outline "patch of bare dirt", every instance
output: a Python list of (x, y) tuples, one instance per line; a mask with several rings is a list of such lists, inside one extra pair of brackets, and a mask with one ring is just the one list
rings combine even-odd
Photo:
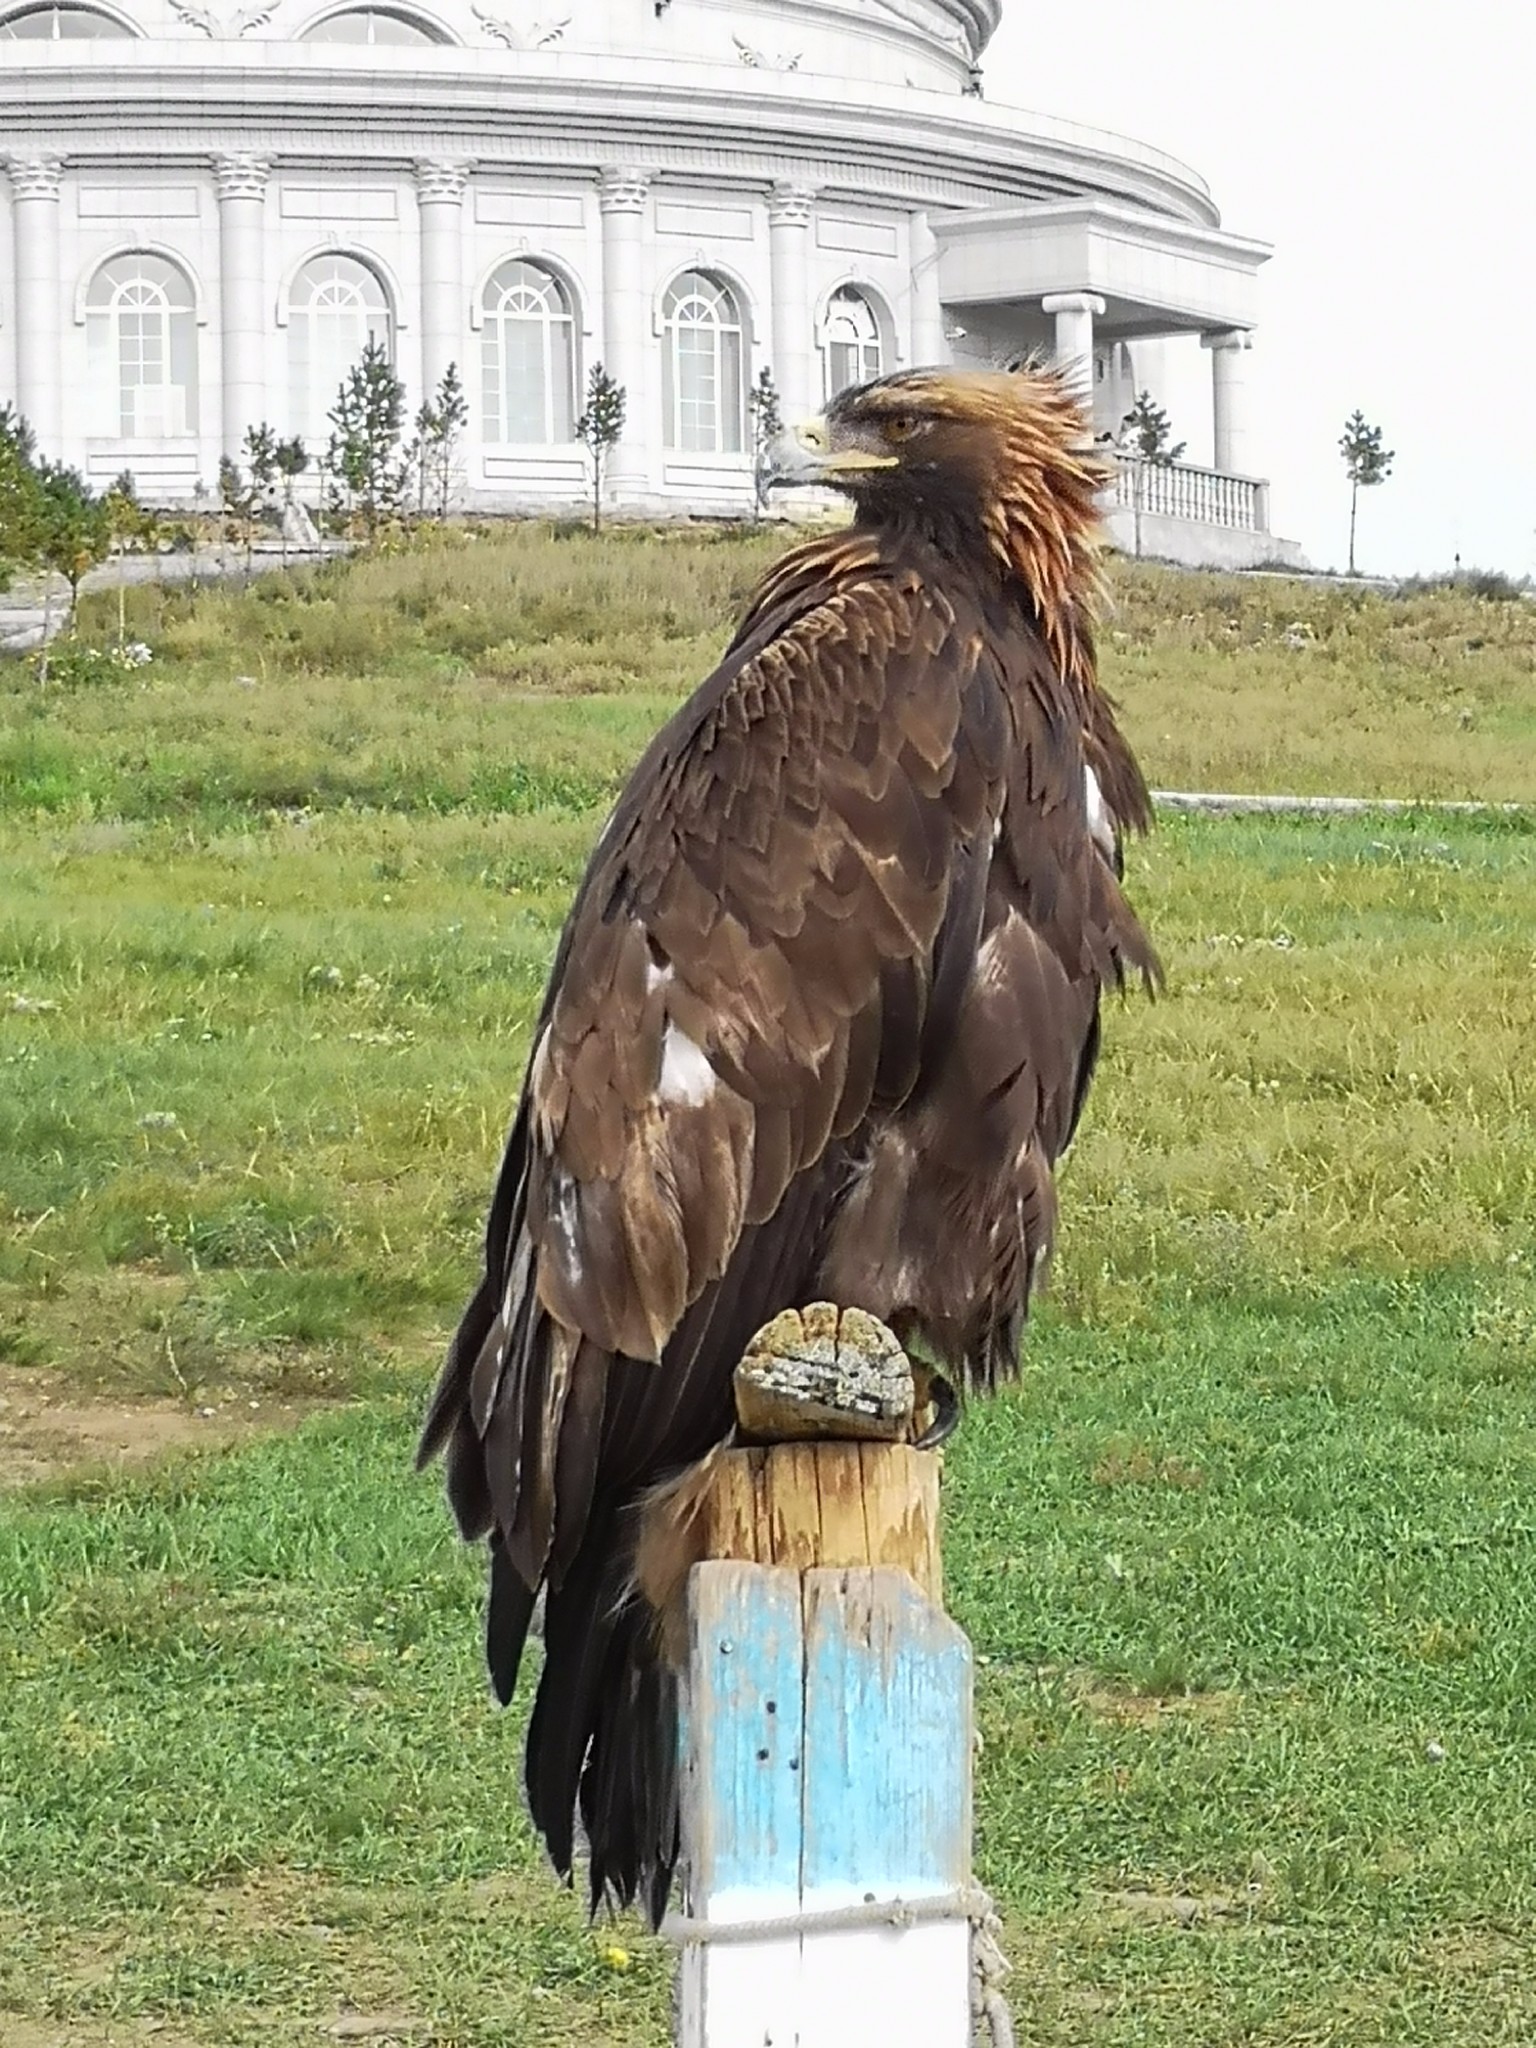
[[(84, 1467), (121, 1468), (141, 1465), (176, 1449), (219, 1447), (259, 1429), (291, 1427), (308, 1407), (280, 1402), (211, 1402), (200, 1406), (158, 1397), (132, 1402), (93, 1397), (59, 1383), (46, 1369), (0, 1366), (0, 1492), (35, 1483)], [(0, 2031), (0, 2048), (10, 2047)]]
[(64, 2020), (34, 2021), (0, 2011), (0, 2048), (205, 2048), (205, 2044), (159, 2020), (138, 2021), (126, 2020), (102, 2021)]
[(363, 2041), (376, 2043), (385, 2048), (385, 2044), (406, 2044), (420, 2042), (431, 2030), (428, 2022), (401, 2014), (371, 2014), (348, 2012), (319, 2027), (318, 2032), (336, 2041)]
[(1242, 1903), (1224, 1895), (1201, 1895), (1130, 1890), (1108, 1895), (1105, 1905), (1115, 1915), (1137, 1923), (1159, 1923), (1183, 1927), (1191, 1927), (1231, 1917), (1243, 1910)]
[(1073, 1702), (1099, 1718), (1141, 1728), (1152, 1728), (1179, 1720), (1192, 1720), (1221, 1729), (1236, 1720), (1244, 1701), (1240, 1691), (1218, 1689), (1169, 1694), (1142, 1693), (1116, 1684), (1091, 1671), (1067, 1673), (1066, 1689)]

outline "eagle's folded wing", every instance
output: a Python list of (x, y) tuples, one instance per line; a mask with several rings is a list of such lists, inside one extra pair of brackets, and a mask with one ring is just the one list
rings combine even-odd
[(1001, 795), (1004, 735), (979, 633), (967, 633), (945, 604), (900, 581), (859, 584), (812, 609), (742, 664), (696, 725), (646, 763), (630, 811), (600, 850), (576, 910), (569, 952), (529, 1070), (531, 1158), (528, 1210), (540, 1304), (559, 1322), (615, 1354), (658, 1360), (688, 1306), (724, 1272), (744, 1226), (773, 1216), (791, 1180), (863, 1119), (875, 1097), (903, 1093), (915, 1074), (940, 930), (965, 852), (988, 833)]
[[(715, 1308), (745, 1234), (753, 1240), (753, 1283), (786, 1266), (791, 1248), (764, 1240), (817, 1227), (811, 1204), (786, 1197), (880, 1100), (898, 1101), (917, 1077), (948, 950), (974, 946), (1007, 761), (1008, 717), (982, 628), (912, 576), (855, 573), (739, 642), (715, 676), (650, 747), (599, 842), (562, 942), (492, 1213), (485, 1282), (452, 1351), (424, 1434), (424, 1456), (452, 1433), (449, 1486), (466, 1532), (499, 1527), (524, 1577), (572, 1554), (589, 1511), (599, 1458), (611, 1465), (624, 1416), (604, 1391), (612, 1360), (655, 1361), (683, 1413), (708, 1397), (713, 1415), (733, 1362), (713, 1353), (751, 1334)], [(661, 1454), (670, 1401), (658, 1386), (631, 1452), (637, 1467)]]

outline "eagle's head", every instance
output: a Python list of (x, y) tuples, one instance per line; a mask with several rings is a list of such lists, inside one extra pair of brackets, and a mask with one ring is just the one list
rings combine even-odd
[(767, 482), (831, 486), (852, 497), (861, 524), (925, 537), (952, 560), (970, 559), (1023, 582), (1043, 618), (1063, 620), (1091, 607), (1097, 587), (1100, 523), (1096, 500), (1111, 474), (1092, 444), (1089, 421), (1069, 376), (1052, 369), (997, 372), (937, 368), (900, 371), (839, 393), (821, 417), (790, 428), (774, 439), (764, 459)]

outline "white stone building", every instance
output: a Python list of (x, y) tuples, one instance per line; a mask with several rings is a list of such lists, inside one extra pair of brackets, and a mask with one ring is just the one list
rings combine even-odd
[(1226, 233), (1201, 179), (1160, 152), (981, 98), (979, 64), (1000, 0), (338, 0), (0, 0), (0, 390), (31, 419), (42, 447), (102, 483), (127, 467), (150, 501), (190, 502), (258, 420), (322, 449), (338, 384), (370, 333), (387, 343), (414, 405), (457, 362), (472, 404), (461, 496), (472, 508), (549, 508), (579, 499), (587, 471), (572, 428), (590, 366), (600, 359), (628, 392), (627, 433), (610, 467), (614, 503), (636, 511), (743, 509), (752, 495), (746, 390), (768, 364), (789, 417), (882, 368), (952, 359), (1001, 363), (1054, 347), (1092, 377), (1096, 425), (1113, 431), (1142, 381), (1137, 343), (1198, 333), (1210, 348), (1214, 467), (1157, 469), (1141, 485), (1145, 551), (1238, 562), (1275, 557), (1243, 377), (1265, 246)]

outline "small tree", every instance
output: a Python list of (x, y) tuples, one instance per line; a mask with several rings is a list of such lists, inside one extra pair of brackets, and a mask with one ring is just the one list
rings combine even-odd
[(254, 491), (262, 507), (271, 509), (275, 506), (278, 472), (278, 440), (274, 430), (265, 421), (247, 428), (242, 451)]
[(69, 586), (71, 606), (76, 605), (83, 576), (106, 557), (110, 544), (109, 520), (105, 501), (91, 490), (76, 471), (63, 465), (44, 462), (38, 468), (45, 504), (45, 525), (41, 555), (44, 564), (62, 574)]
[(9, 403), (0, 405), (0, 588), (10, 566), (28, 566), (37, 560), (41, 542), (44, 509), (33, 434), (26, 420)]
[(592, 462), (593, 532), (600, 531), (602, 492), (609, 453), (622, 436), (626, 410), (625, 389), (609, 377), (600, 362), (593, 365), (589, 378), (586, 407), (576, 424), (577, 437), (586, 446)]
[(1150, 391), (1142, 390), (1121, 423), (1121, 445), (1146, 461), (1169, 464), (1179, 461), (1185, 452), (1187, 443), (1171, 444), (1171, 422), (1166, 410), (1157, 405)]
[(218, 471), (218, 488), (222, 514), (222, 534), (226, 544), (231, 538), (243, 542), (247, 573), (251, 570), (254, 523), (259, 503), (259, 493), (254, 479), (243, 472), (235, 460), (226, 455), (220, 457)]
[(140, 504), (132, 473), (125, 470), (116, 477), (103, 498), (110, 553), (117, 563), (117, 643), (120, 650), (126, 643), (126, 555), (132, 547), (148, 548), (156, 544), (158, 537), (158, 521), (154, 512)]
[[(104, 499), (92, 492), (77, 471), (45, 460), (37, 465), (40, 500), (36, 558), (45, 569), (62, 574), (69, 587), (72, 626), (83, 576), (105, 558), (110, 548), (109, 516)], [(51, 598), (45, 594), (44, 643), (39, 679), (47, 681), (47, 642), (51, 631)]]
[(295, 436), (278, 442), (274, 451), (273, 460), (276, 472), (281, 481), (281, 500), (280, 521), (283, 557), (285, 564), (287, 559), (289, 515), (294, 502), (294, 492), (297, 479), (308, 465), (309, 457), (302, 438)]
[(1356, 409), (1347, 421), (1339, 446), (1351, 487), (1348, 563), (1348, 573), (1354, 575), (1356, 567), (1355, 548), (1358, 495), (1360, 488), (1374, 487), (1385, 481), (1390, 473), (1396, 452), (1383, 448), (1383, 429), (1368, 424), (1360, 410)]
[(755, 515), (760, 521), (766, 508), (767, 496), (764, 458), (771, 443), (782, 430), (781, 404), (769, 366), (764, 365), (748, 395), (748, 407), (751, 431)]
[(1132, 472), (1134, 551), (1138, 559), (1142, 552), (1142, 517), (1145, 509), (1147, 474), (1150, 467), (1176, 463), (1184, 455), (1187, 443), (1171, 441), (1171, 422), (1166, 410), (1158, 405), (1149, 390), (1143, 390), (1137, 396), (1132, 408), (1122, 419), (1115, 446), (1130, 460)]
[(460, 443), (469, 419), (469, 408), (456, 363), (449, 363), (435, 393), (423, 403), (414, 420), (414, 437), (407, 452), (408, 465), (415, 477), (418, 516), (425, 517), (429, 506), (439, 520), (446, 520), (457, 474)]
[(369, 541), (375, 539), (382, 520), (399, 508), (407, 480), (400, 454), (405, 392), (383, 343), (370, 336), (361, 357), (340, 386), (336, 404), (328, 416), (333, 428), (325, 463), (346, 493), (348, 506), (360, 512)]

